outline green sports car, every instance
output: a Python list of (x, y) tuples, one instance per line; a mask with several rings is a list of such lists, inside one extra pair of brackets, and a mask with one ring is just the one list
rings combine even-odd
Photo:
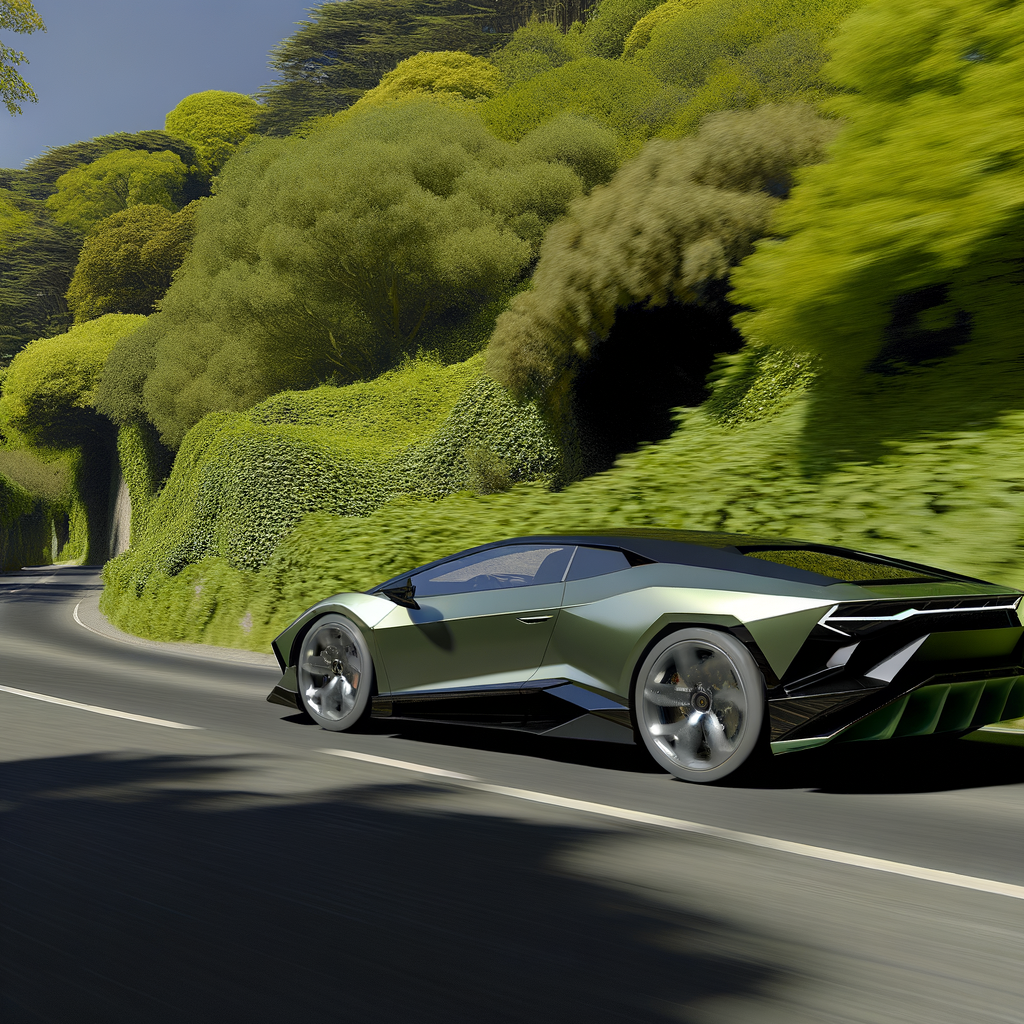
[(638, 736), (661, 766), (682, 780), (707, 783), (730, 774), (760, 748), (779, 754), (842, 740), (872, 740), (966, 731), (1024, 715), (1024, 632), (1017, 610), (1023, 592), (912, 563), (832, 546), (720, 533), (625, 529), (607, 533), (523, 537), (472, 548), (386, 581), (366, 593), (341, 593), (314, 605), (278, 636), (272, 645), (285, 674), (267, 700), (302, 710), (328, 730), (348, 730), (366, 716), (477, 725), (546, 735), (632, 743)]

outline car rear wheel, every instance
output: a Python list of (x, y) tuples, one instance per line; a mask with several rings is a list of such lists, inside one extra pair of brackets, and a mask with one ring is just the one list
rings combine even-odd
[(634, 705), (637, 727), (647, 748), (657, 762), (677, 778), (692, 782), (710, 782), (726, 777), (746, 762), (759, 746), (765, 714), (765, 700), (762, 675), (752, 655), (742, 643), (727, 633), (701, 628), (679, 629), (658, 642), (645, 658), (638, 673), (634, 693)]
[(343, 731), (350, 729), (364, 718), (368, 712), (373, 689), (374, 671), (368, 647), (359, 629), (351, 622), (339, 615), (330, 615), (316, 621), (307, 633), (300, 648), (297, 666), (300, 699), (309, 715), (326, 730)]

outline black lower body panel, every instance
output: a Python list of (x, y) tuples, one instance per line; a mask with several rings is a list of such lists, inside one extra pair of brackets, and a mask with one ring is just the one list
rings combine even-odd
[(564, 680), (545, 680), (503, 687), (471, 687), (439, 691), (424, 691), (374, 696), (371, 717), (494, 728), (549, 736), (626, 743), (634, 743), (629, 707), (618, 698), (593, 691)]

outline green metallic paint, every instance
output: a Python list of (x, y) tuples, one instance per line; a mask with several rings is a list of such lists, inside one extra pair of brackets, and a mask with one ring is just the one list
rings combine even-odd
[[(393, 693), (436, 689), (452, 685), (482, 685), (520, 682), (532, 675), (541, 663), (558, 616), (564, 584), (554, 584), (456, 594), (422, 599), (419, 610), (393, 606), (391, 612), (376, 623), (375, 638)], [(539, 618), (545, 621), (523, 623), (522, 618)]]

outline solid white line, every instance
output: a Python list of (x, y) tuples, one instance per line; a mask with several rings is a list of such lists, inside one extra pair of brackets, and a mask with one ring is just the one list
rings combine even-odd
[(402, 761), (354, 751), (338, 749), (324, 749), (319, 752), (332, 755), (416, 772), (464, 781), (477, 781), (475, 777), (425, 765)]
[(986, 893), (1024, 900), (1024, 886), (803, 844), (645, 812), (536, 792), (483, 783), (471, 777), (426, 766), (337, 749), (322, 752), (464, 781), (467, 788), (524, 801), (560, 807), (629, 822), (650, 825), (816, 860), (865, 869)]
[(102, 715), (168, 728), (184, 730), (201, 730), (201, 727), (173, 722), (90, 705), (2, 685), (0, 685), (0, 691), (32, 699)]
[(83, 601), (79, 601), (73, 609), (73, 617), (75, 622), (82, 627), (106, 639), (109, 639), (109, 637), (83, 622), (78, 613), (80, 607)]

